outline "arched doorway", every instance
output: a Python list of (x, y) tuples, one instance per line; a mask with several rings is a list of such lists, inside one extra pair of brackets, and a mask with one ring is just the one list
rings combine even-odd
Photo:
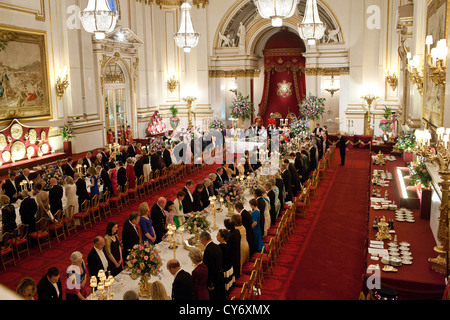
[(104, 94), (105, 98), (104, 102), (105, 118), (105, 126), (106, 134), (111, 131), (114, 137), (114, 141), (120, 144), (124, 144), (123, 132), (125, 132), (128, 125), (131, 122), (129, 118), (131, 113), (130, 104), (130, 85), (121, 66), (117, 63), (113, 61), (106, 65), (104, 74), (105, 90)]

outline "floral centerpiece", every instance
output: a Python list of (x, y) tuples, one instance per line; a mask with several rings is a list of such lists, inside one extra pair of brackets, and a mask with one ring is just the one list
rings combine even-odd
[(405, 152), (412, 152), (415, 146), (416, 138), (414, 132), (415, 131), (409, 130), (407, 132), (403, 132), (399, 134), (397, 142), (398, 149), (405, 150)]
[(391, 131), (392, 125), (391, 114), (392, 116), (392, 109), (386, 106), (385, 105), (384, 116), (383, 114), (384, 119), (381, 120), (379, 126), (380, 128), (383, 132), (385, 134), (389, 131)]
[(231, 110), (230, 114), (232, 118), (237, 119), (244, 119), (242, 120), (249, 119), (253, 114), (253, 103), (249, 100), (249, 96), (243, 97), (242, 93), (238, 93), (231, 106)]
[(207, 214), (204, 212), (195, 212), (189, 214), (187, 219), (184, 225), (185, 230), (190, 234), (194, 234), (197, 235), (201, 232), (204, 231), (208, 231), (210, 227), (210, 223), (207, 219)]
[(154, 245), (149, 244), (148, 242), (145, 242), (141, 245), (135, 245), (132, 249), (127, 257), (126, 269), (131, 272), (131, 278), (135, 280), (140, 277), (141, 281), (139, 285), (140, 286), (140, 290), (139, 294), (144, 297), (149, 297), (150, 294), (149, 291), (150, 284), (148, 282), (150, 277), (159, 275), (163, 264), (159, 252)]
[(173, 130), (176, 130), (180, 122), (180, 118), (177, 117), (177, 115), (179, 111), (175, 106), (176, 105), (172, 105), (170, 109), (171, 113), (172, 113), (172, 117), (170, 119), (170, 123)]
[(243, 198), (244, 188), (240, 185), (238, 184), (237, 180), (231, 180), (226, 184), (225, 184), (219, 189), (218, 193), (218, 197), (228, 208), (228, 215), (231, 216), (234, 212), (234, 204), (239, 201), (243, 200)]
[(290, 125), (290, 133), (294, 136), (301, 136), (305, 133), (309, 133), (310, 132), (310, 128), (309, 121), (308, 119), (296, 119), (298, 120), (294, 120)]
[(210, 129), (215, 130), (225, 130), (226, 128), (226, 126), (224, 122), (220, 120), (214, 119), (211, 123), (209, 127)]
[(63, 176), (59, 170), (58, 171), (56, 167), (51, 166), (45, 170), (42, 176), (43, 184), (43, 189), (46, 190), (50, 190), (52, 187), (50, 180), (54, 177), (59, 185), (63, 185), (64, 183)]
[(74, 131), (73, 128), (66, 124), (61, 128), (60, 127), (59, 135), (62, 137), (63, 141), (69, 141), (70, 139), (75, 137)]
[(299, 106), (300, 116), (309, 120), (319, 120), (322, 115), (324, 114), (325, 110), (325, 103), (326, 99), (315, 96), (314, 96), (310, 94), (309, 96), (305, 97), (305, 98)]
[(426, 167), (425, 162), (421, 159), (420, 159), (416, 162), (411, 162), (410, 167), (409, 165), (410, 173), (410, 181), (412, 185), (415, 185), (420, 184), (422, 188), (429, 188), (432, 180), (431, 176), (428, 171)]

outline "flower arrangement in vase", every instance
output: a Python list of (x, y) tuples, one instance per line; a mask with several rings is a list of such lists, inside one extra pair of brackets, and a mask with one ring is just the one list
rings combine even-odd
[(409, 165), (410, 173), (410, 181), (412, 185), (415, 185), (420, 184), (422, 188), (429, 188), (432, 180), (431, 176), (428, 171), (426, 167), (425, 162), (421, 159), (420, 159), (416, 162), (411, 162), (410, 167)]
[(244, 189), (234, 180), (230, 180), (228, 183), (223, 185), (218, 191), (218, 197), (219, 199), (223, 199), (223, 202), (227, 204), (234, 204), (234, 203), (242, 200), (243, 199), (243, 195)]
[(414, 132), (415, 131), (409, 130), (408, 131), (400, 133), (398, 137), (397, 143), (398, 149), (404, 150), (406, 152), (412, 152), (415, 146), (416, 140), (416, 138)]
[(392, 111), (392, 109), (386, 106), (385, 105), (384, 116), (383, 114), (384, 119), (381, 120), (379, 126), (381, 130), (382, 130), (384, 135), (386, 135), (388, 131), (391, 131), (392, 125), (393, 123), (391, 119)]
[(73, 128), (66, 124), (61, 128), (60, 127), (59, 135), (62, 137), (63, 141), (68, 141), (71, 139), (75, 137), (75, 136)]
[(204, 231), (208, 231), (210, 227), (210, 223), (207, 219), (207, 214), (204, 212), (195, 212), (189, 214), (187, 219), (184, 225), (185, 230), (190, 234), (194, 234), (197, 235), (201, 232)]
[(309, 133), (310, 131), (310, 124), (308, 119), (296, 119), (298, 120), (294, 120), (290, 125), (290, 133), (294, 136), (301, 136), (306, 133)]
[(63, 180), (63, 176), (60, 172), (60, 171), (55, 168), (57, 167), (50, 166), (50, 167), (46, 169), (42, 177), (43, 183), (43, 189), (46, 190), (50, 190), (52, 187), (50, 181), (54, 177), (59, 185), (63, 185), (64, 181)]
[(237, 119), (243, 119), (241, 120), (249, 119), (253, 114), (253, 103), (249, 100), (249, 96), (244, 97), (241, 93), (238, 93), (231, 106), (231, 110), (230, 114), (232, 118)]
[(213, 130), (225, 130), (226, 128), (226, 126), (224, 122), (220, 120), (214, 119), (210, 124), (209, 128)]
[(179, 110), (174, 106), (176, 105), (172, 105), (170, 109), (171, 113), (172, 113), (172, 117), (170, 119), (170, 124), (174, 131), (177, 128), (180, 122), (180, 118), (177, 117)]
[(325, 110), (325, 103), (326, 99), (315, 96), (314, 96), (310, 94), (309, 96), (305, 97), (305, 98), (299, 106), (300, 116), (306, 119), (311, 120), (319, 120), (322, 115), (324, 114)]

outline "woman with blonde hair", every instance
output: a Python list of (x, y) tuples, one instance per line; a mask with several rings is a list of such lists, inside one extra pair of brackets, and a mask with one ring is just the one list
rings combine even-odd
[(156, 240), (156, 235), (155, 231), (153, 227), (153, 222), (149, 214), (150, 210), (147, 202), (144, 202), (139, 205), (139, 213), (140, 217), (139, 224), (141, 231), (142, 241), (144, 242), (148, 242), (149, 244), (153, 244)]
[(16, 292), (19, 296), (25, 300), (34, 300), (34, 297), (37, 291), (37, 287), (36, 283), (33, 279), (29, 277), (24, 277), (26, 278), (21, 279), (16, 290)]
[(150, 291), (151, 299), (154, 300), (171, 300), (171, 299), (167, 294), (166, 290), (162, 282), (160, 281), (156, 281), (150, 284)]
[(65, 183), (64, 190), (67, 201), (67, 206), (68, 208), (71, 204), (74, 208), (74, 213), (78, 213), (79, 211), (79, 206), (77, 193), (77, 188), (72, 177), (71, 176), (67, 176), (64, 181)]

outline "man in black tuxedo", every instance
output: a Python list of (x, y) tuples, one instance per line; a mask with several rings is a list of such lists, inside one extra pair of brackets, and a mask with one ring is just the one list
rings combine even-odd
[(220, 167), (216, 169), (216, 179), (214, 181), (214, 187), (217, 191), (218, 190), (223, 186), (224, 182), (223, 178), (224, 168), (222, 167)]
[(185, 213), (189, 213), (193, 212), (194, 208), (193, 204), (194, 200), (191, 191), (190, 191), (194, 183), (192, 180), (188, 180), (182, 190), (185, 194), (185, 196), (183, 200), (182, 199), (183, 210)]
[(89, 271), (90, 276), (96, 276), (98, 281), (98, 274), (99, 270), (104, 270), (106, 275), (110, 268), (108, 260), (104, 251), (105, 241), (102, 236), (97, 236), (94, 240), (94, 244), (87, 257), (87, 267)]
[(159, 162), (159, 158), (156, 152), (151, 151), (150, 156), (150, 161), (151, 169), (154, 173), (156, 170), (160, 170)]
[(211, 188), (212, 184), (211, 180), (209, 178), (205, 178), (203, 182), (204, 187), (201, 196), (201, 201), (203, 205), (203, 209), (208, 208), (210, 204), (210, 202), (209, 198), (213, 196), (214, 196), (214, 192), (211, 192)]
[(346, 144), (347, 142), (344, 136), (340, 133), (339, 132), (337, 136), (339, 140), (338, 139), (337, 145), (340, 151), (340, 155), (341, 161), (340, 166), (344, 166), (345, 165), (346, 149)]
[(76, 173), (74, 176), (76, 188), (76, 193), (78, 197), (78, 201), (80, 209), (82, 204), (85, 200), (90, 200), (90, 196), (87, 190), (87, 186), (85, 180), (82, 178), (81, 178), (79, 173)]
[(86, 166), (86, 170), (92, 166), (93, 164), (92, 159), (91, 161), (92, 155), (92, 153), (91, 152), (87, 152), (84, 158), (83, 159), (83, 166)]
[(190, 273), (183, 271), (178, 260), (172, 259), (167, 262), (167, 268), (170, 273), (174, 276), (174, 280), (172, 286), (172, 300), (192, 300), (193, 284), (193, 279)]
[(60, 274), (59, 270), (55, 267), (50, 267), (45, 275), (40, 280), (37, 285), (37, 290), (38, 300), (42, 300), (53, 301), (62, 300), (62, 287), (60, 279)]
[(123, 191), (126, 183), (127, 183), (127, 179), (126, 168), (125, 169), (124, 164), (121, 160), (119, 163), (119, 168), (117, 172), (117, 182), (121, 187)]
[(15, 203), (19, 197), (20, 196), (19, 191), (20, 193), (20, 189), (17, 187), (20, 185), (16, 185), (15, 178), (15, 174), (11, 172), (9, 174), (9, 179), (5, 180), (5, 181), (2, 186), (2, 189), (5, 195), (7, 195), (10, 199), (10, 203)]
[(251, 215), (248, 211), (244, 209), (242, 202), (237, 202), (235, 206), (237, 212), (241, 215), (242, 219), (242, 224), (246, 230), (246, 233), (247, 241), (249, 245), (250, 252), (250, 256), (252, 256), (256, 251), (254, 236), (252, 226), (252, 219)]
[(55, 170), (60, 173), (61, 176), (64, 176), (65, 174), (64, 167), (63, 169), (62, 161), (60, 160), (58, 160), (56, 166), (55, 165)]
[(113, 190), (112, 183), (109, 175), (107, 169), (103, 168), (100, 172), (100, 178), (102, 182), (103, 186), (103, 191), (104, 191), (108, 190), (110, 195), (112, 196)]
[(102, 167), (107, 169), (108, 168), (109, 158), (106, 152), (106, 148), (104, 146), (99, 153), (101, 156), (101, 164), (100, 164)]
[(265, 221), (264, 213), (266, 208), (266, 202), (262, 196), (262, 192), (258, 187), (254, 192), (257, 203), (258, 209), (260, 212), (260, 220), (261, 234), (264, 235), (265, 222), (266, 223), (270, 223), (270, 221)]
[(291, 179), (293, 195), (294, 197), (298, 194), (297, 193), (301, 191), (301, 183), (300, 178), (296, 169), (295, 170), (295, 166), (287, 159), (286, 159), (283, 161), (286, 165), (291, 174)]
[(142, 157), (141, 155), (136, 155), (137, 160), (134, 165), (134, 169), (136, 178), (138, 179), (142, 176), (144, 175), (144, 157), (146, 156)]
[(168, 145), (164, 148), (163, 153), (163, 160), (165, 164), (166, 167), (169, 167), (172, 163), (170, 147), (170, 145)]
[(208, 269), (208, 274), (207, 285), (210, 297), (210, 300), (225, 300), (226, 298), (225, 283), (223, 270), (222, 257), (222, 252), (219, 246), (212, 241), (211, 236), (208, 232), (204, 231), (200, 235), (200, 240), (202, 244), (205, 248), (203, 256), (203, 262)]
[(317, 169), (318, 163), (318, 152), (314, 142), (312, 140), (311, 142), (311, 146), (309, 150), (310, 156), (310, 163), (311, 171), (313, 171)]
[(312, 134), (316, 136), (319, 136), (321, 134), (322, 130), (322, 127), (321, 129), (320, 124), (316, 124), (316, 128), (313, 130)]
[(275, 205), (276, 198), (275, 193), (272, 189), (273, 187), (271, 182), (266, 182), (265, 185), (266, 192), (269, 199), (270, 205), (270, 209), (271, 225), (274, 225), (276, 222), (277, 217), (277, 213)]
[(63, 210), (62, 200), (63, 196), (63, 187), (58, 184), (56, 179), (51, 177), (50, 182), (50, 183), (52, 187), (49, 191), (49, 198), (50, 210), (53, 216), (55, 215), (58, 210)]
[(161, 196), (153, 206), (152, 206), (150, 214), (153, 222), (153, 227), (155, 231), (156, 235), (155, 245), (156, 244), (160, 242), (161, 242), (164, 236), (167, 232), (166, 223), (166, 216), (164, 210), (165, 207), (167, 202), (166, 198), (162, 197)]
[(128, 255), (133, 246), (140, 243), (140, 239), (139, 232), (137, 228), (140, 218), (139, 214), (136, 212), (131, 212), (127, 220), (124, 222), (122, 232), (122, 240), (123, 250), (122, 255), (125, 266)]
[(67, 162), (64, 167), (64, 175), (72, 177), (74, 180), (74, 176), (75, 172), (73, 166), (73, 160), (72, 158), (68, 158)]
[(289, 202), (293, 200), (292, 180), (291, 174), (286, 165), (286, 164), (283, 163), (281, 166), (281, 175), (284, 182), (284, 186), (286, 193), (285, 202)]
[[(134, 140), (131, 145), (127, 148), (127, 157), (133, 158), (135, 157), (137, 153), (136, 150), (136, 143)], [(126, 162), (126, 159), (125, 160)]]
[(21, 203), (20, 204), (19, 212), (21, 219), (22, 223), (28, 225), (28, 233), (31, 233), (36, 231), (36, 224), (35, 215), (37, 211), (37, 204), (35, 199), (30, 197), (28, 192), (29, 191), (25, 190), (21, 192), (21, 195), (23, 199)]
[[(26, 181), (26, 183), (25, 188), (29, 191), (31, 192), (32, 191), (31, 180), (29, 176), (30, 175), (30, 171), (27, 167), (26, 169), (23, 169), (22, 173), (18, 176), (15, 179), (15, 186), (20, 189), (20, 184), (21, 182)], [(20, 191), (22, 190), (18, 190)]]

